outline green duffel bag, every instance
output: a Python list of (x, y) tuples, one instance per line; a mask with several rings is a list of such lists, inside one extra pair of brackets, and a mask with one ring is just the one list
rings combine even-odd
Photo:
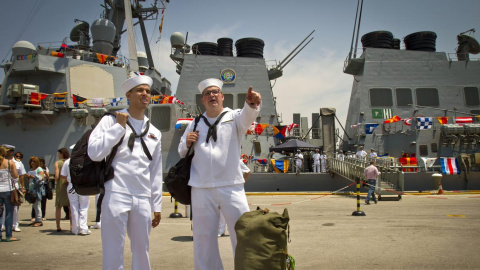
[(289, 217), (287, 209), (284, 209), (283, 216), (275, 212), (271, 212), (267, 209), (263, 210), (257, 208), (257, 210), (244, 213), (239, 219), (235, 225), (235, 229), (237, 237), (237, 244), (235, 252), (235, 270), (277, 270), (294, 269), (294, 261), (292, 257), (288, 255), (287, 244), (289, 240)]

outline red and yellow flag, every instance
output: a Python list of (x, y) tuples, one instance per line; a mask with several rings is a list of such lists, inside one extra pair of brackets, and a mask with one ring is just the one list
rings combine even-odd
[[(413, 157), (402, 157), (404, 158), (399, 158), (399, 162), (404, 166), (417, 166), (417, 159)], [(410, 172), (417, 171), (417, 168), (403, 168), (404, 173), (405, 171)]]
[(266, 128), (270, 126), (269, 124), (257, 124), (255, 128), (255, 133), (259, 135), (261, 135), (261, 134), (264, 130)]
[(401, 119), (400, 117), (395, 115), (396, 116), (394, 116), (391, 118), (384, 121), (384, 124), (388, 123), (392, 123), (400, 121)]
[(40, 101), (44, 99), (49, 95), (47, 94), (38, 93), (34, 92), (31, 92), (30, 95), (30, 102), (28, 103), (36, 105), (40, 105)]
[(441, 125), (449, 123), (448, 122), (449, 117), (436, 117), (436, 118)]

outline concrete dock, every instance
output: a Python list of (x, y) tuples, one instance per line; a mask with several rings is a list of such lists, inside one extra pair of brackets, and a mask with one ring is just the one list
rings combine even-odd
[[(480, 269), (480, 197), (479, 192), (457, 193), (448, 193), (444, 195), (424, 194), (413, 193), (404, 195), (400, 201), (385, 197), (377, 204), (365, 205), (362, 198), (361, 210), (365, 212), (366, 216), (352, 216), (352, 212), (356, 210), (356, 195), (332, 195), (328, 193), (305, 193), (293, 195), (267, 194), (249, 194), (248, 198), (252, 210), (258, 206), (282, 213), (284, 208), (288, 208), (290, 216), (290, 234), (289, 253), (296, 259), (296, 269)], [(87, 236), (76, 236), (69, 233), (69, 222), (62, 219), (62, 232), (56, 232), (54, 213), (54, 199), (47, 202), (47, 219), (42, 227), (35, 228), (29, 227), (31, 206), (27, 203), (20, 207), (21, 232), (14, 232), (14, 236), (22, 238), (19, 242), (0, 243), (0, 264), (2, 269), (101, 269), (101, 249), (100, 230), (91, 229), (92, 234)], [(150, 252), (152, 269), (193, 269), (193, 248), (191, 223), (188, 218), (168, 218), (174, 208), (169, 196), (164, 196), (161, 225), (151, 231)], [(221, 253), (225, 269), (233, 269), (233, 256), (229, 236), (219, 238)], [(125, 269), (131, 269), (131, 258), (128, 236), (125, 247)], [(94, 197), (90, 196), (89, 225), (92, 225), (95, 216)], [(185, 215), (185, 207), (179, 206), (180, 212)], [(1, 233), (5, 240), (5, 232)]]

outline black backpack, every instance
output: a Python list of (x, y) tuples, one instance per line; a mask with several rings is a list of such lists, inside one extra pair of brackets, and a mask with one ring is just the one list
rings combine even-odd
[[(114, 157), (117, 151), (118, 146), (122, 143), (124, 137), (113, 147), (109, 156), (100, 162), (92, 161), (88, 155), (88, 143), (90, 135), (94, 128), (93, 124), (91, 130), (86, 131), (82, 137), (78, 140), (73, 149), (71, 154), (69, 170), (72, 183), (75, 190), (79, 195), (93, 195), (101, 193), (104, 193), (104, 182), (112, 179), (114, 175), (113, 169), (111, 165)], [(105, 115), (114, 115), (110, 113), (106, 113)]]

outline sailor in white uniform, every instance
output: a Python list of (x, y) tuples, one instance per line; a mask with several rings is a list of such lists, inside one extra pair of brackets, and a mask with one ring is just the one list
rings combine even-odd
[(319, 173), (320, 171), (320, 154), (318, 149), (316, 149), (315, 152), (316, 153), (312, 155), (314, 163), (313, 165), (313, 169), (314, 173)]
[(356, 157), (359, 159), (365, 160), (367, 155), (366, 151), (363, 150), (363, 146), (360, 146), (358, 152), (356, 153)]
[[(151, 269), (149, 257), (149, 235), (152, 227), (157, 227), (161, 219), (162, 193), (162, 173), (161, 134), (159, 130), (149, 123), (149, 119), (145, 115), (145, 111), (151, 100), (150, 88), (153, 82), (150, 77), (135, 73), (121, 85), (129, 101), (129, 108), (117, 112), (116, 118), (109, 116), (103, 117), (92, 133), (89, 140), (88, 151), (89, 157), (95, 161), (101, 161), (107, 157), (115, 145), (123, 139), (113, 160), (114, 178), (105, 183), (105, 194), (101, 206), (103, 269), (124, 269), (124, 251), (125, 235), (127, 231), (131, 242), (132, 262), (132, 269)], [(152, 211), (155, 215), (152, 221)], [(128, 121), (133, 128), (127, 125)]]
[[(70, 215), (72, 224), (72, 228), (71, 232), (75, 235), (88, 235), (92, 232), (88, 230), (87, 224), (89, 201), (89, 196), (83, 196), (78, 194), (73, 187), (71, 180), (69, 165), (70, 165), (70, 158), (65, 161), (60, 173), (60, 178), (65, 180), (68, 182), (67, 191), (68, 197), (70, 204)], [(73, 144), (69, 149), (73, 149)]]
[[(234, 228), (236, 222), (243, 213), (250, 211), (244, 189), (244, 180), (240, 166), (240, 148), (241, 140), (251, 124), (255, 120), (259, 113), (261, 105), (261, 95), (249, 88), (243, 109), (232, 110), (223, 106), (224, 96), (222, 92), (223, 82), (217, 79), (207, 79), (199, 83), (198, 88), (202, 94), (202, 103), (206, 109), (202, 119), (198, 122), (197, 129), (193, 133), (194, 121), (187, 127), (179, 143), (178, 150), (181, 157), (185, 157), (187, 150), (192, 144), (195, 152), (192, 162), (189, 184), (192, 188), (192, 206), (194, 249), (194, 270), (218, 270), (224, 268), (220, 257), (218, 241), (218, 228), (220, 215), (222, 211), (229, 228)], [(233, 252), (235, 252), (237, 238), (234, 230), (230, 230), (230, 238)], [(225, 113), (217, 125), (213, 125), (224, 111)], [(229, 265), (228, 270), (234, 267)]]
[(320, 155), (321, 171), (321, 172), (325, 173), (326, 172), (327, 164), (327, 155), (322, 151), (321, 155)]
[(300, 173), (303, 162), (303, 157), (304, 159), (302, 152), (301, 154), (301, 150), (297, 150), (297, 152), (294, 157), (295, 163), (296, 174), (298, 174)]
[(377, 153), (376, 153), (374, 148), (371, 148), (371, 153), (369, 153), (369, 157), (372, 158), (377, 158), (378, 157)]

